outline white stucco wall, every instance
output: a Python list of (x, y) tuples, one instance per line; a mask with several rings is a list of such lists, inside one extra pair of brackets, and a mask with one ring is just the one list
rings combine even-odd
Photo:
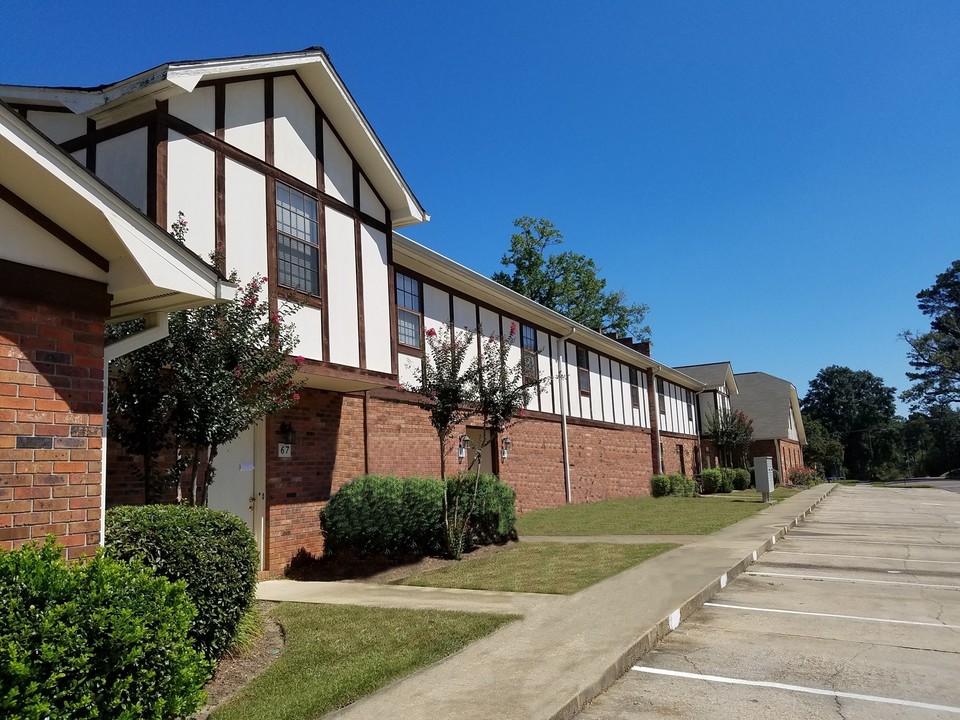
[(308, 184), (315, 187), (317, 182), (315, 107), (296, 79), (292, 77), (279, 77), (274, 80), (274, 165), (279, 168)]
[(327, 281), (328, 285), (330, 362), (359, 368), (359, 339), (357, 281), (353, 219), (327, 207), (325, 214), (325, 220), (328, 267)]
[[(215, 246), (215, 156), (213, 151), (192, 141), (172, 131), (168, 140), (168, 179), (167, 208), (168, 226), (177, 219), (179, 210), (183, 212), (188, 223), (187, 246), (207, 261)], [(98, 173), (100, 164), (98, 155)]]
[(147, 128), (142, 128), (97, 144), (97, 175), (122, 196), (144, 212), (147, 208)]
[(263, 80), (231, 83), (225, 87), (224, 123), (225, 127), (224, 135), (225, 141), (262, 160), (265, 158), (264, 97), (265, 90)]
[(388, 373), (392, 370), (390, 339), (391, 319), (389, 297), (386, 234), (364, 225), (361, 228), (361, 235), (366, 364), (368, 369)]

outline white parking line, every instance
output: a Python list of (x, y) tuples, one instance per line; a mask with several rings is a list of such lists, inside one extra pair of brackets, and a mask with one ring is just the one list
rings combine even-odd
[(634, 666), (632, 670), (645, 673), (736, 685), (743, 685), (776, 689), (837, 698), (850, 699), (938, 711), (956, 714), (960, 714), (960, 707), (956, 707), (929, 703), (853, 693), (764, 681), (755, 681), (711, 675), (704, 675), (693, 673), (640, 666)]
[(848, 555), (843, 554), (823, 553), (794, 552), (785, 550), (771, 550), (769, 553), (793, 555), (816, 556), (847, 558), (854, 558), (880, 560), (888, 560), (921, 563), (946, 564), (950, 565), (953, 564), (960, 565), (960, 561), (948, 561), (926, 560), (903, 558), (872, 556)]
[(744, 574), (755, 576), (781, 577), (825, 581), (834, 581), (873, 584), (881, 584), (956, 590), (960, 592), (960, 585), (927, 584), (902, 581), (889, 581), (865, 579), (850, 578), (831, 576), (821, 576), (805, 574), (795, 574), (777, 573), (754, 571), (748, 571)]
[(891, 545), (899, 547), (924, 547), (954, 549), (960, 549), (960, 545), (942, 544), (932, 544), (908, 542), (870, 541), (858, 539), (852, 536), (840, 535), (832, 537), (824, 537), (807, 535), (801, 530), (795, 530), (791, 535), (790, 540), (815, 541), (822, 541), (848, 544), (852, 541), (858, 544), (868, 544)]
[(912, 621), (849, 615), (789, 610), (744, 606), (720, 603), (706, 602), (703, 607), (711, 607), (749, 611), (831, 618), (917, 626), (925, 626), (943, 628), (960, 629), (960, 626), (934, 622)]

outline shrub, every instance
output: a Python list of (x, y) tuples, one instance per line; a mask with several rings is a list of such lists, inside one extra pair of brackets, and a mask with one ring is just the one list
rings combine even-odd
[(670, 475), (657, 474), (651, 477), (651, 494), (655, 497), (660, 497), (667, 496), (672, 494), (672, 480)]
[[(479, 482), (475, 473), (466, 473), (447, 479), (451, 504), (459, 501), (461, 508), (470, 507), (470, 516), (465, 541), (465, 548), (495, 543), (502, 543), (515, 537), (515, 490), (501, 481), (496, 475), (480, 474)], [(469, 507), (475, 486), (477, 491), (474, 504)]]
[(806, 467), (792, 469), (788, 476), (789, 483), (793, 485), (812, 487), (825, 481), (821, 475), (814, 470)]
[(138, 559), (164, 577), (185, 582), (187, 592), (198, 611), (190, 633), (197, 647), (209, 658), (217, 661), (232, 643), (241, 620), (254, 600), (259, 557), (255, 539), (246, 524), (234, 514), (207, 508), (177, 505), (120, 506), (110, 510), (106, 518), (106, 547), (111, 556), (123, 559)]
[(373, 475), (360, 477), (341, 487), (321, 512), (321, 526), (325, 541), (325, 553), (330, 556), (346, 550), (362, 557), (381, 554), (392, 557), (419, 556), (439, 553), (444, 546), (442, 528), (443, 484), (437, 480), (416, 478), (405, 479)]
[(701, 476), (701, 480), (704, 494), (723, 493), (728, 493), (732, 491), (733, 487), (733, 479), (729, 469), (725, 468), (710, 468), (702, 471)]
[(660, 497), (669, 495), (685, 497), (692, 497), (696, 496), (696, 488), (695, 481), (680, 473), (674, 473), (667, 475), (654, 475), (651, 479), (651, 492), (654, 497)]
[[(362, 476), (341, 487), (320, 514), (327, 556), (348, 551), (360, 556), (383, 555), (394, 558), (441, 554), (446, 546), (443, 519), (444, 483), (434, 479)], [(480, 475), (475, 504), (470, 506), (476, 479), (474, 472), (446, 479), (451, 504), (458, 503), (460, 508), (470, 507), (471, 517), (464, 540), (466, 547), (503, 542), (515, 536), (515, 491), (493, 475)]]
[(182, 582), (172, 583), (137, 563), (130, 564), (101, 554), (85, 562), (65, 563), (51, 537), (42, 548), (32, 543), (12, 552), (0, 551), (0, 716), (11, 719), (68, 718), (75, 720), (91, 718), (177, 718), (191, 715), (204, 701), (203, 687), (212, 665), (191, 643), (188, 632), (196, 612)]
[(737, 468), (732, 471), (733, 476), (732, 480), (734, 489), (739, 491), (746, 490), (750, 487), (751, 481), (751, 473), (745, 468)]

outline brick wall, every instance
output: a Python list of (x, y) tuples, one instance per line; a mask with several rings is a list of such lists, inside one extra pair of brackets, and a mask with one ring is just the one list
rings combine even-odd
[(785, 439), (766, 439), (762, 440), (755, 440), (750, 447), (750, 463), (757, 456), (768, 456), (773, 458), (773, 465), (780, 475), (781, 482), (787, 481), (791, 470), (803, 466), (802, 448), (798, 442)]
[[(686, 476), (693, 477), (698, 470), (696, 463), (699, 442), (696, 438), (670, 433), (661, 433), (661, 442), (663, 449), (664, 473), (669, 474), (683, 472)], [(683, 461), (681, 462), (681, 448)]]
[(83, 302), (70, 309), (37, 301), (0, 297), (0, 548), (11, 549), (31, 540), (42, 540), (48, 534), (56, 535), (70, 558), (93, 553), (99, 543), (103, 348), (103, 314), (82, 309)]

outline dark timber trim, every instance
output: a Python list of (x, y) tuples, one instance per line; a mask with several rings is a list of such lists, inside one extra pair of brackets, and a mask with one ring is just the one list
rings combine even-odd
[[(98, 253), (26, 201), (4, 186), (0, 184), (0, 199), (5, 202), (81, 256), (102, 271), (108, 272), (110, 268), (109, 261)], [(0, 273), (0, 277), (4, 277), (4, 290), (9, 277)]]
[[(221, 273), (226, 273), (227, 255), (226, 218), (225, 159), (223, 151), (219, 149), (215, 151), (215, 176), (214, 180), (215, 200), (215, 260)], [(225, 144), (225, 119), (226, 97), (226, 83), (220, 82), (214, 85), (215, 129), (215, 137)]]

